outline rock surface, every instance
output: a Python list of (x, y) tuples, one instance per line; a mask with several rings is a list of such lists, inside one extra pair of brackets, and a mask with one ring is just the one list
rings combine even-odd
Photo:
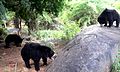
[(114, 27), (110, 28), (97, 26), (96, 24), (85, 29), (79, 34), (72, 39), (64, 48), (58, 55), (56, 59), (47, 67), (46, 72), (110, 72), (111, 68), (111, 65), (114, 61), (117, 54), (118, 50), (120, 47), (120, 28), (116, 28)]

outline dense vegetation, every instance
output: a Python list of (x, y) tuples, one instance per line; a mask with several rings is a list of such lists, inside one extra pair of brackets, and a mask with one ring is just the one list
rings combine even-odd
[[(79, 32), (81, 28), (90, 25), (95, 24), (97, 23), (96, 19), (101, 11), (107, 7), (111, 7), (119, 9), (120, 7), (119, 2), (120, 4), (119, 0), (110, 0), (112, 1), (104, 0), (100, 1), (96, 0), (1, 0), (0, 3), (0, 18), (1, 22), (0, 24), (7, 23), (8, 25), (10, 21), (15, 21), (14, 24), (16, 28), (21, 28), (19, 24), (24, 21), (24, 22), (27, 27), (27, 31), (29, 35), (31, 34), (35, 36), (40, 39), (52, 38), (53, 39), (70, 39), (74, 36)], [(50, 31), (47, 31), (48, 30)]]
[[(0, 0), (0, 33), (3, 33), (3, 37), (8, 33), (6, 28), (7, 27), (3, 28), (3, 24), (8, 25), (6, 24), (11, 24), (10, 21), (14, 21), (15, 24), (14, 24), (16, 28), (20, 28), (21, 30), (22, 31), (26, 33), (26, 32), (30, 35), (32, 35), (41, 40), (57, 39), (68, 40), (73, 38), (82, 28), (93, 24), (97, 24), (97, 22), (96, 20), (98, 16), (102, 11), (103, 9), (108, 8), (114, 8), (119, 11), (120, 9), (120, 1), (118, 0)], [(114, 71), (116, 72), (120, 72), (120, 69), (118, 68), (120, 65), (120, 64), (117, 64), (120, 62), (118, 59), (116, 64), (114, 64)], [(24, 23), (26, 25), (23, 27), (18, 27), (22, 24), (20, 23)]]

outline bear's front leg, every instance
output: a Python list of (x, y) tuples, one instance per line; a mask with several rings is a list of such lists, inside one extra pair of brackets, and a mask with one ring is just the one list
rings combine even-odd
[(119, 20), (116, 20), (116, 26), (114, 27), (119, 27)]
[(106, 27), (107, 25), (107, 21), (106, 21), (104, 26)]
[(43, 65), (47, 65), (47, 57), (42, 57), (43, 63)]
[(24, 60), (26, 67), (30, 69), (31, 68), (29, 60), (26, 60), (25, 62)]
[(39, 62), (39, 60), (33, 60), (34, 62), (35, 70), (38, 71), (40, 70), (39, 65), (40, 67)]
[(106, 27), (111, 27), (113, 25), (113, 21), (111, 20), (109, 20), (109, 25)]

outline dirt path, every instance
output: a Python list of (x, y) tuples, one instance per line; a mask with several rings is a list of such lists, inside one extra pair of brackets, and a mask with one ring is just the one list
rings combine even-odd
[[(6, 49), (0, 47), (0, 72), (37, 72), (34, 70), (34, 66), (32, 62), (33, 61), (30, 61), (32, 65), (31, 64), (32, 68), (28, 70), (25, 66), (20, 54), (20, 51), (22, 47), (16, 47), (18, 48), (14, 47)], [(46, 72), (44, 71), (46, 66), (40, 66), (40, 72)], [(52, 62), (50, 61), (49, 59), (48, 64)]]

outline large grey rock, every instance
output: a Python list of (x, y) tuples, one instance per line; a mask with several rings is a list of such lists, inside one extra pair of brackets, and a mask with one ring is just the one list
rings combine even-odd
[(118, 51), (118, 48), (120, 48), (120, 29), (118, 28), (113, 27), (111, 28), (104, 27), (100, 27), (96, 25), (92, 25), (94, 26), (91, 26), (82, 31), (81, 33), (76, 36), (75, 37), (74, 39), (70, 41), (58, 55), (56, 59), (47, 67), (46, 72), (110, 72), (110, 68), (112, 63), (113, 63)]

